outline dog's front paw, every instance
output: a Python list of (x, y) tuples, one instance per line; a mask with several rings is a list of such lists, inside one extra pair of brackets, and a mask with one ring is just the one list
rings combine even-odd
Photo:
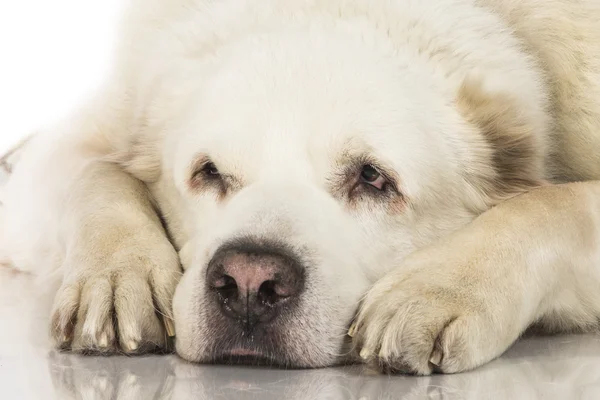
[(427, 375), (433, 372), (453, 373), (472, 369), (496, 357), (516, 339), (503, 321), (507, 321), (505, 310), (484, 300), (487, 295), (493, 296), (473, 278), (461, 280), (458, 276), (450, 276), (437, 269), (424, 269), (401, 274), (395, 273), (384, 278), (373, 287), (365, 298), (349, 334), (353, 338), (356, 349), (364, 361), (383, 372)]
[(51, 333), (58, 347), (79, 352), (90, 352), (111, 353), (115, 352), (136, 353), (165, 350), (168, 344), (168, 336), (174, 336), (172, 314), (172, 297), (181, 273), (176, 252), (166, 240), (153, 246), (129, 244), (111, 254), (101, 254), (99, 258), (97, 251), (74, 251), (84, 257), (73, 256), (65, 265), (66, 273), (62, 284), (55, 298), (51, 323)]

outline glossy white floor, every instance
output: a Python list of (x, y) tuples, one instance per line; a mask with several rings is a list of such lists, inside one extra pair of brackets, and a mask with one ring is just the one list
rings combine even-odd
[(600, 336), (586, 335), (528, 339), (520, 341), (501, 358), (475, 371), (449, 376), (416, 377), (375, 375), (358, 366), (316, 370), (281, 370), (261, 368), (196, 365), (187, 363), (174, 356), (120, 357), (87, 357), (49, 351), (45, 335), (52, 285), (34, 286), (30, 277), (16, 275), (0, 269), (0, 399), (20, 400), (83, 399), (87, 400), (210, 399), (310, 400), (315, 399), (438, 399), (600, 399)]

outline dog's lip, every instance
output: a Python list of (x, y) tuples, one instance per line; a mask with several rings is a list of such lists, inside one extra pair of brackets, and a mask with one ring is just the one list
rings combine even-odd
[(264, 355), (260, 351), (246, 348), (238, 347), (229, 350), (225, 352), (225, 355), (234, 356), (256, 357), (261, 357)]
[(278, 359), (259, 350), (243, 347), (235, 347), (223, 351), (212, 361), (217, 364), (236, 365), (272, 366), (277, 366), (282, 364)]

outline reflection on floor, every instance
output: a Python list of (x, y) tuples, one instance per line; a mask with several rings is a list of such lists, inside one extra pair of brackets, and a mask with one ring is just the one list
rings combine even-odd
[(53, 352), (48, 355), (25, 354), (19, 358), (6, 359), (0, 356), (0, 386), (7, 399), (116, 399), (120, 400), (143, 399), (236, 399), (285, 400), (316, 399), (424, 399), (600, 399), (600, 339), (592, 336), (572, 336), (559, 338), (530, 339), (520, 342), (503, 357), (475, 371), (451, 376), (413, 377), (398, 376), (390, 377), (370, 374), (359, 367), (292, 371), (245, 367), (203, 366), (188, 364), (173, 356), (127, 357), (84, 357)]

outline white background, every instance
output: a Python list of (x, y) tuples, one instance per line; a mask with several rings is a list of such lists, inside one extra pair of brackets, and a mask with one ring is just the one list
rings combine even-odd
[(114, 40), (115, 26), (123, 0), (2, 0), (0, 4), (0, 153), (23, 136), (60, 118), (88, 95), (103, 77), (109, 61)]

